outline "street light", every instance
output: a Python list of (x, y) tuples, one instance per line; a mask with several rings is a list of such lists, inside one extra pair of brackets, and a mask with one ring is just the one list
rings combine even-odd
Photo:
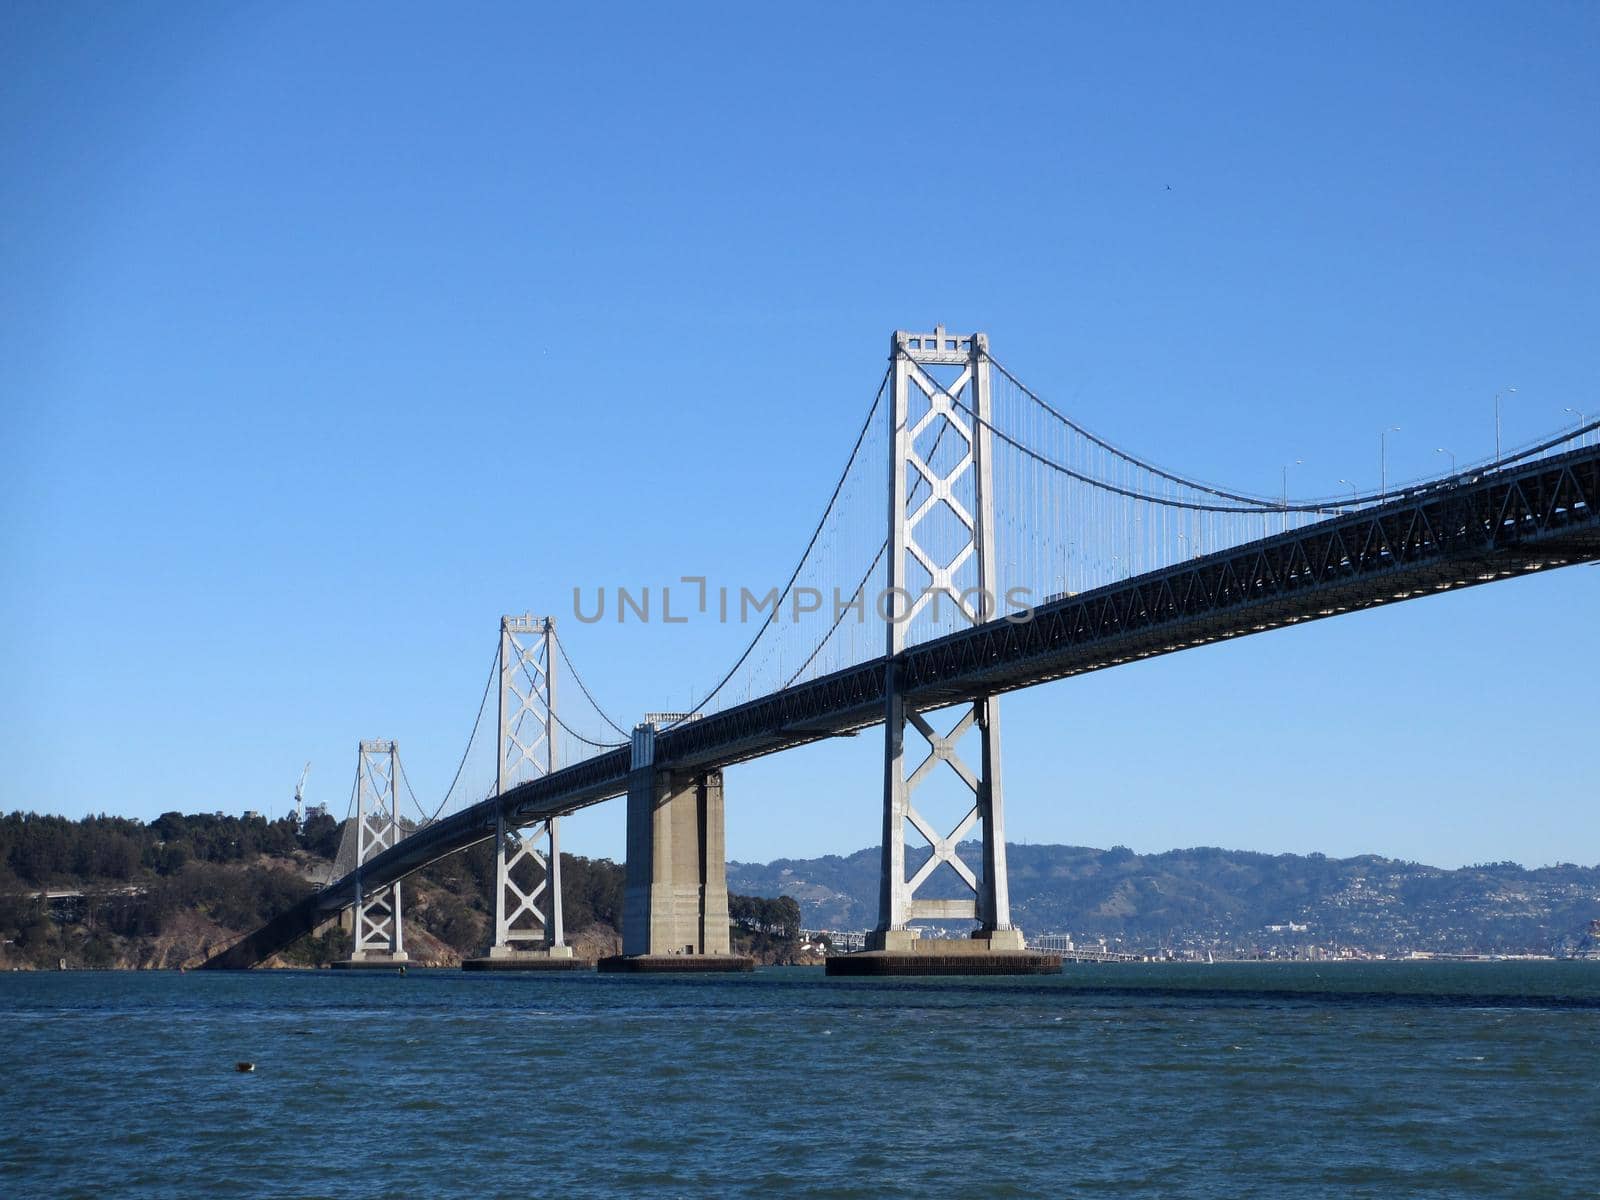
[(1285, 464), (1282, 469), (1283, 485), (1283, 506), (1287, 511), (1288, 503), (1287, 473), (1291, 466), (1303, 465), (1303, 459), (1297, 457), (1292, 464)]
[(1576, 415), (1580, 429), (1587, 424), (1588, 419), (1585, 413), (1572, 407), (1566, 406), (1563, 411)]
[(1287, 473), (1291, 466), (1303, 465), (1303, 459), (1297, 457), (1292, 464), (1285, 464), (1282, 469), (1282, 489), (1283, 527), (1286, 532), (1288, 525), (1288, 496)]
[(1441, 453), (1449, 455), (1451, 466), (1451, 476), (1455, 475), (1456, 471), (1456, 457), (1453, 451), (1446, 448), (1436, 448), (1436, 453)]
[(1380, 433), (1380, 501), (1386, 500), (1387, 488), (1386, 441), (1388, 432), (1401, 432), (1398, 426), (1388, 427)]
[(1517, 388), (1513, 386), (1504, 388), (1496, 393), (1494, 398), (1495, 418), (1496, 452), (1495, 456), (1497, 464), (1501, 457), (1501, 426), (1500, 403), (1502, 395), (1517, 393)]

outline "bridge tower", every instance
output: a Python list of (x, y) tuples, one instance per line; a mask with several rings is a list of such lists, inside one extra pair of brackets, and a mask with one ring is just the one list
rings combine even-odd
[[(494, 910), (494, 932), (487, 958), (466, 960), (465, 969), (559, 969), (579, 966), (564, 938), (561, 895), (559, 818), (552, 817), (521, 828), (508, 824), (503, 806), (496, 812)], [(500, 628), (496, 795), (555, 771), (557, 765), (556, 650), (554, 617), (502, 616)]]
[(667, 771), (656, 768), (657, 729), (697, 719), (691, 713), (650, 714), (632, 732), (627, 800), (627, 832), (622, 954), (598, 961), (601, 971), (672, 972), (720, 972), (753, 970), (752, 959), (731, 954), (725, 862), (723, 784), (721, 771)]
[[(1025, 953), (1022, 932), (1011, 926), (1004, 831), (998, 699), (989, 695), (965, 707), (947, 732), (936, 729), (934, 709), (916, 709), (902, 693), (899, 663), (912, 623), (928, 609), (953, 612), (968, 625), (978, 625), (998, 617), (991, 419), (991, 371), (986, 334), (955, 335), (938, 326), (933, 333), (896, 332), (891, 340), (892, 382), (889, 480), (883, 822), (879, 920), (868, 941), (868, 954), (830, 959), (830, 971), (927, 972), (932, 968), (976, 974), (1054, 969), (1060, 965)], [(972, 792), (971, 806), (947, 834), (931, 823), (912, 801), (916, 792), (943, 764)], [(978, 927), (968, 941), (921, 940), (911, 921), (927, 919), (976, 919)], [(947, 866), (973, 895), (964, 899), (917, 898), (918, 889), (942, 866)], [(909, 879), (906, 873), (906, 838), (908, 825), (930, 844), (931, 855)], [(957, 847), (976, 825), (981, 827), (981, 875), (961, 858)], [(907, 727), (928, 746), (926, 757), (907, 772)], [(959, 743), (975, 729), (979, 743), (976, 769), (962, 758)]]
[(401, 886), (398, 881), (367, 894), (362, 886), (361, 869), (368, 861), (392, 847), (402, 836), (398, 813), (399, 751), (394, 740), (362, 740), (359, 744), (355, 831), (355, 860), (356, 896), (353, 912), (353, 947), (349, 966), (383, 967), (403, 964), (408, 960), (403, 941)]

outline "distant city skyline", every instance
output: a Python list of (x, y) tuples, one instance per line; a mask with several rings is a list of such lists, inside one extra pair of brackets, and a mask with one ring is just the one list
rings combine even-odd
[[(1466, 6), (1409, 11), (1130, 14), (1023, 5), (983, 16), (935, 4), (926, 23), (871, 8), (800, 26), (761, 10), (728, 9), (686, 38), (677, 14), (643, 8), (605, 22), (576, 11), (487, 8), (469, 22), (414, 8), (384, 15), (313, 8), (10, 9), (0, 17), (0, 152), (20, 169), (0, 185), (0, 496), (8, 560), (0, 595), (0, 750), (8, 764), (0, 808), (64, 813), (287, 812), (308, 758), (307, 800), (343, 814), (359, 737), (395, 737), (423, 804), (445, 793), (467, 737), (502, 613), (555, 614), (587, 687), (625, 723), (648, 711), (687, 711), (745, 645), (736, 623), (585, 623), (571, 617), (573, 590), (701, 577), (781, 583), (818, 515), (881, 375), (890, 330), (933, 325), (989, 332), (996, 353), (1097, 434), (1170, 467), (1266, 495), (1324, 496), (1434, 475), (1600, 414), (1597, 14), (1591, 8)], [(1437, 865), (1600, 861), (1591, 764), (1597, 570), (1575, 568), (1126, 665), (1003, 698), (1008, 840), (1159, 851), (1194, 846), (1393, 857)], [(733, 767), (727, 774), (727, 855), (746, 862), (847, 852), (878, 840), (882, 739), (864, 734)], [(567, 819), (563, 848), (621, 860), (623, 807), (615, 801)]]

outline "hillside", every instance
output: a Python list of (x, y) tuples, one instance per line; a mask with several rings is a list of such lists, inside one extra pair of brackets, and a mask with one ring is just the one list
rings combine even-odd
[[(1574, 946), (1600, 912), (1600, 868), (1565, 864), (1532, 870), (1507, 862), (1451, 870), (1371, 856), (1343, 859), (1196, 848), (1141, 856), (1127, 849), (1013, 844), (1009, 849), (1013, 920), (1029, 934), (1064, 933), (1140, 951), (1282, 952), (1311, 946), (1372, 952), (1560, 952)], [(317, 816), (300, 829), (290, 820), (168, 813), (148, 823), (104, 816), (77, 820), (17, 813), (0, 817), (0, 967), (146, 967), (193, 965), (300, 898), (329, 877), (340, 838), (340, 823)], [(765, 961), (793, 961), (799, 927), (858, 931), (876, 924), (878, 851), (872, 847), (847, 856), (728, 865), (731, 912), (737, 944)], [(433, 864), (405, 881), (406, 943), (414, 962), (447, 966), (483, 952), (487, 943), (494, 859), (484, 843)], [(624, 868), (610, 861), (563, 854), (563, 901), (568, 939), (585, 958), (619, 950)], [(347, 956), (349, 935), (332, 923), (276, 959), (276, 965), (316, 965)], [(948, 870), (933, 875), (928, 895), (961, 895)], [(926, 849), (907, 853), (913, 871), (926, 858)], [(976, 845), (963, 852), (976, 863)]]
[[(1556, 952), (1573, 943), (1600, 912), (1600, 868), (1567, 864), (1530, 870), (1506, 861), (1451, 870), (1371, 856), (1332, 860), (1321, 855), (1271, 855), (1203, 847), (1141, 856), (1122, 846), (1107, 850), (1068, 846), (1011, 844), (1008, 848), (1013, 920), (1029, 934), (1059, 932), (1117, 943), (1131, 949), (1265, 949), (1284, 944), (1352, 947), (1375, 952)], [(847, 856), (727, 865), (730, 889), (792, 895), (800, 904), (806, 928), (865, 930), (876, 923), (879, 851), (871, 847)], [(963, 895), (947, 868), (930, 877), (928, 896)], [(907, 850), (908, 874), (925, 861), (928, 852)], [(976, 844), (962, 848), (967, 862), (979, 862)], [(1292, 924), (1306, 929), (1268, 931), (1267, 926)]]
[[(0, 817), (0, 969), (33, 968), (172, 968), (197, 964), (329, 879), (342, 826), (326, 816), (312, 817), (301, 830), (292, 819), (168, 813), (149, 823), (101, 816), (78, 821), (14, 812)], [(488, 945), (494, 868), (492, 848), (486, 843), (440, 860), (404, 882), (405, 948), (417, 965), (452, 966), (483, 952)], [(581, 958), (593, 959), (620, 951), (624, 867), (606, 860), (562, 854), (563, 909), (568, 941)], [(790, 900), (731, 895), (732, 932), (737, 947), (765, 962), (791, 962), (798, 952), (799, 908)], [(316, 966), (349, 956), (349, 933), (335, 922), (301, 941), (267, 965)]]

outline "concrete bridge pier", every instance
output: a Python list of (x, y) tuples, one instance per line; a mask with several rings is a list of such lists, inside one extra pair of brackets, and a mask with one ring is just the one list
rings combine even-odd
[(599, 961), (599, 970), (611, 972), (724, 972), (752, 970), (753, 960), (731, 953), (724, 847), (724, 801), (721, 771), (673, 772), (658, 770), (654, 764), (655, 723), (649, 722), (634, 728), (627, 805), (627, 841), (622, 954)]

